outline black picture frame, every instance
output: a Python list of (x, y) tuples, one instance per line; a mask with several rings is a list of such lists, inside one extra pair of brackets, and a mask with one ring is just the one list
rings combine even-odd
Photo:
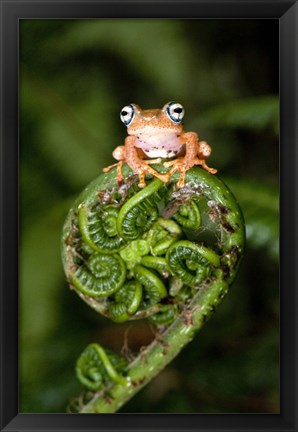
[[(297, 32), (298, 6), (296, 1), (275, 0), (193, 1), (98, 1), (77, 1), (1, 0), (1, 57), (2, 61), (1, 76), (2, 114), (1, 158), (1, 312), (1, 431), (60, 431), (64, 430), (85, 431), (123, 431), (127, 430), (150, 431), (220, 431), (225, 430), (250, 431), (297, 431), (297, 265), (297, 118)], [(20, 18), (100, 18), (104, 17), (117, 18), (252, 18), (275, 18), (280, 20), (280, 227), (280, 307), (281, 314), (280, 363), (280, 395), (281, 405), (280, 414), (220, 414), (214, 415), (188, 414), (113, 414), (109, 415), (55, 414), (19, 414), (18, 408), (18, 130), (18, 27)]]

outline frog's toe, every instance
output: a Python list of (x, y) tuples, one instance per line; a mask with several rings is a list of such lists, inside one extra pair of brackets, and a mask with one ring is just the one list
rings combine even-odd
[(216, 174), (218, 170), (213, 168), (209, 168), (208, 166), (209, 169), (207, 170), (212, 174)]
[(163, 163), (164, 167), (168, 168), (169, 167), (173, 166), (178, 165), (181, 163), (181, 159), (173, 159), (175, 160), (168, 161)]
[(196, 165), (201, 165), (206, 171), (211, 173), (212, 174), (218, 173), (217, 172), (218, 170), (214, 168), (210, 168), (206, 163), (204, 159), (199, 159), (196, 161)]
[(144, 160), (143, 162), (147, 164), (157, 164), (161, 163), (161, 160), (163, 159), (159, 158), (155, 158), (157, 159), (152, 159)]
[(102, 169), (102, 171), (106, 173), (107, 172), (108, 172), (112, 169), (118, 165), (118, 163), (115, 163), (115, 164), (108, 166)]
[(180, 174), (180, 177), (177, 183), (177, 187), (179, 188), (183, 188), (185, 185), (185, 176), (184, 174)]

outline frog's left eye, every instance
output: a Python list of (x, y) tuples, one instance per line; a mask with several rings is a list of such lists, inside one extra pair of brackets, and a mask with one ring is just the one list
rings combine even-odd
[(180, 123), (182, 120), (184, 116), (184, 109), (182, 105), (178, 103), (174, 102), (170, 102), (167, 106), (166, 111), (167, 114), (172, 121), (176, 123)]
[(120, 113), (120, 118), (123, 123), (127, 126), (130, 124), (133, 119), (135, 112), (134, 106), (131, 103), (123, 108), (122, 109)]

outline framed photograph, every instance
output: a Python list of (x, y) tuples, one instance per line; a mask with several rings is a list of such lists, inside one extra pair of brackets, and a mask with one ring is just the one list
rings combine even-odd
[(2, 99), (1, 186), (1, 430), (193, 431), (198, 430), (297, 431), (297, 238), (297, 11), (297, 2), (291, 1), (168, 1), (51, 1), (1, 0), (1, 91)]

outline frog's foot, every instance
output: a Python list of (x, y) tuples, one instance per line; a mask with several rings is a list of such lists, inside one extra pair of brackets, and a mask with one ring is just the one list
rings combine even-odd
[(168, 173), (167, 173), (170, 178), (174, 173), (178, 171), (180, 173), (180, 177), (177, 183), (178, 188), (184, 187), (185, 185), (185, 175), (187, 170), (192, 166), (193, 166), (193, 161), (191, 165), (186, 163), (185, 158), (178, 158), (164, 163), (165, 168), (166, 167), (172, 167)]
[(121, 183), (123, 179), (122, 170), (123, 162), (121, 159), (120, 161), (107, 167), (103, 168), (103, 172), (109, 172), (112, 168), (117, 167), (117, 182), (120, 183)]
[(201, 165), (206, 171), (211, 173), (212, 174), (218, 173), (217, 172), (218, 170), (214, 168), (210, 168), (206, 163), (204, 159), (198, 159), (195, 161), (195, 165)]
[(116, 163), (111, 165), (110, 165), (102, 169), (104, 170), (101, 171), (105, 172), (105, 173), (110, 171), (110, 170), (118, 165), (118, 163)]
[(200, 165), (207, 171), (213, 174), (214, 174), (218, 171), (216, 169), (208, 167), (204, 159), (201, 159), (197, 158), (191, 161), (184, 160), (186, 159), (184, 158), (177, 158), (177, 159), (167, 162), (163, 163), (165, 167), (172, 167), (170, 171), (168, 173), (169, 177), (178, 171), (180, 173), (180, 177), (178, 182), (177, 183), (178, 188), (184, 187), (185, 185), (185, 176), (187, 171), (191, 168), (196, 165)]
[(138, 187), (140, 188), (144, 188), (146, 185), (145, 178), (145, 174), (139, 174), (139, 182)]
[(133, 167), (133, 171), (139, 176), (139, 186), (140, 188), (144, 188), (146, 186), (145, 177), (146, 174), (150, 174), (154, 177), (158, 178), (165, 183), (167, 183), (169, 179), (170, 176), (167, 174), (161, 174), (155, 170), (150, 166), (150, 163), (159, 163), (157, 162), (152, 162), (155, 160), (142, 160), (142, 162), (137, 164), (139, 165)]
[(177, 164), (177, 166), (181, 164), (184, 160), (184, 158), (179, 158), (166, 162), (163, 163), (164, 167), (169, 167), (174, 165), (174, 168)]

